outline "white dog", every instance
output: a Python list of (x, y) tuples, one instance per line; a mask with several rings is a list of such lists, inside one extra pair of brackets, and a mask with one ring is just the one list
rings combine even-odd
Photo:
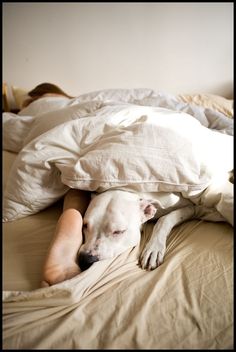
[(152, 235), (146, 244), (140, 257), (140, 264), (143, 269), (152, 270), (161, 264), (163, 260), (166, 248), (166, 240), (173, 227), (187, 220), (195, 218), (213, 221), (228, 221), (213, 207), (208, 207), (196, 205), (188, 199), (186, 199), (179, 193), (144, 193), (140, 194), (119, 190), (109, 190), (93, 196), (84, 217), (84, 225), (83, 229), (85, 242), (81, 247), (78, 254), (78, 263), (82, 271), (88, 269), (94, 262), (114, 257), (123, 252), (128, 248), (136, 246), (140, 241), (142, 224), (153, 218), (158, 219), (153, 229)]

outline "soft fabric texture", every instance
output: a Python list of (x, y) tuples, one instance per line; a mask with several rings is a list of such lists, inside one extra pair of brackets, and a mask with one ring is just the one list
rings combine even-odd
[(102, 102), (93, 101), (83, 104), (84, 103), (78, 104), (75, 100), (74, 104), (70, 102), (69, 106), (64, 107), (37, 115), (34, 119), (29, 132), (23, 142), (24, 146), (30, 142), (34, 139), (51, 129), (59, 125), (68, 121), (78, 119), (84, 117), (91, 116), (97, 109), (101, 107)]
[[(102, 261), (95, 264), (88, 270), (72, 279), (48, 288), (39, 288), (42, 275), (43, 262), (58, 219), (62, 210), (61, 202), (39, 213), (16, 221), (3, 224), (3, 349), (184, 349), (232, 349), (234, 340), (233, 324), (233, 230), (228, 224), (197, 221), (190, 221), (174, 228), (168, 240), (164, 263), (152, 272), (143, 271), (138, 265), (138, 257), (153, 228), (153, 224), (149, 223), (145, 225), (140, 246), (129, 249), (114, 259)], [(4, 151), (4, 180), (6, 180), (13, 161), (16, 155)]]
[(67, 106), (70, 101), (70, 99), (66, 97), (62, 96), (46, 96), (34, 101), (24, 108), (17, 114), (20, 116), (26, 116), (24, 115), (34, 116), (47, 112), (48, 112), (62, 108), (66, 106)]
[(22, 116), (20, 117), (16, 114), (8, 112), (6, 112), (2, 114), (3, 126), (3, 149), (9, 151), (17, 153), (24, 147), (24, 141), (25, 139), (28, 135), (31, 130), (33, 121), (34, 121), (34, 116)]
[[(187, 113), (180, 111), (153, 106), (156, 100), (156, 105), (174, 105), (176, 100), (166, 96), (151, 97), (145, 92), (137, 91), (135, 96), (140, 97), (141, 92), (145, 96), (134, 104), (118, 101), (120, 93), (114, 99), (114, 93), (105, 91), (101, 99), (101, 93), (95, 94), (94, 98), (99, 100), (87, 101), (88, 97), (80, 99), (81, 103), (77, 103), (79, 99), (75, 100), (66, 108), (42, 115), (34, 120), (32, 127), (24, 140), (28, 143), (20, 152), (12, 169), (4, 196), (4, 221), (11, 221), (38, 212), (61, 198), (69, 188), (75, 188), (100, 192), (111, 188), (115, 188), (141, 192), (184, 192), (187, 197), (205, 190), (216, 176), (223, 175), (233, 168), (233, 138), (225, 133), (215, 132), (201, 125), (202, 119), (210, 116), (210, 124), (216, 127), (221, 131), (231, 134), (232, 120), (221, 118), (218, 113), (200, 110), (195, 107), (192, 111), (194, 117)], [(121, 99), (127, 98), (134, 102), (133, 90), (127, 97), (127, 91)], [(142, 106), (149, 102), (150, 106)]]
[[(47, 106), (46, 112), (33, 114), (33, 116), (19, 115), (14, 113), (6, 112), (2, 114), (3, 122), (3, 149), (9, 151), (16, 152), (20, 152), (21, 149), (33, 139), (46, 132), (59, 124), (70, 120), (86, 116), (101, 106), (101, 102), (92, 101), (85, 104), (81, 103), (79, 109), (77, 101), (72, 102), (67, 100), (68, 106), (64, 106), (64, 103), (58, 110), (58, 105), (54, 105), (54, 101), (49, 100), (53, 104)], [(45, 106), (43, 101), (41, 99), (37, 101), (43, 104), (43, 110)], [(32, 103), (34, 105), (33, 110), (36, 104)], [(34, 112), (29, 110), (32, 114)]]
[[(36, 137), (45, 132), (50, 128), (56, 126), (59, 121), (63, 121), (62, 115), (65, 115), (65, 121), (69, 120), (74, 110), (68, 108), (78, 104), (83, 104), (88, 113), (93, 111), (100, 104), (114, 102), (122, 102), (140, 105), (156, 106), (186, 112), (198, 119), (204, 126), (213, 129), (232, 135), (233, 133), (233, 122), (228, 119), (231, 115), (227, 109), (222, 113), (222, 106), (229, 106), (229, 101), (223, 97), (219, 97), (219, 106), (212, 103), (211, 95), (206, 99), (199, 100), (199, 105), (202, 101), (202, 106), (195, 105), (196, 99), (194, 99), (194, 104), (189, 103), (193, 100), (186, 103), (180, 100), (180, 98), (163, 92), (156, 92), (150, 89), (109, 89), (89, 93), (70, 99), (63, 97), (44, 97), (32, 103), (17, 114), (9, 113), (3, 113), (3, 132), (4, 136), (3, 145), (3, 149), (8, 151), (19, 152), (23, 146)], [(17, 124), (17, 134), (16, 129), (12, 128), (14, 123), (14, 117), (18, 119)], [(186, 101), (193, 96), (181, 95), (182, 100)], [(63, 113), (58, 112), (64, 108)], [(93, 104), (91, 109), (89, 104)], [(28, 118), (27, 112), (30, 116)]]
[(58, 209), (50, 208), (48, 210), (15, 222), (5, 224), (4, 249), (4, 266), (3, 321), (3, 349), (190, 349), (233, 349), (233, 326), (233, 231), (229, 225), (194, 221), (189, 222), (175, 228), (168, 240), (164, 263), (154, 271), (148, 272), (141, 270), (138, 264), (138, 256), (151, 231), (152, 225), (148, 224), (145, 228), (140, 246), (128, 250), (114, 259), (95, 263), (91, 268), (72, 279), (48, 288), (39, 289), (43, 260), (59, 214)]
[[(228, 104), (228, 100), (222, 97), (220, 97), (224, 103), (218, 107), (212, 104), (210, 97), (200, 106), (186, 102), (181, 101), (180, 98), (163, 92), (156, 92), (150, 89), (109, 89), (89, 93), (70, 99), (63, 97), (44, 97), (31, 103), (29, 106), (19, 112), (19, 114), (7, 113), (3, 114), (3, 132), (6, 137), (4, 138), (3, 149), (8, 151), (19, 152), (24, 145), (34, 138), (43, 133), (57, 124), (57, 119), (62, 121), (63, 118), (58, 111), (64, 107), (63, 114), (70, 118), (70, 114), (73, 113), (73, 107), (71, 111), (68, 107), (83, 103), (86, 110), (90, 109), (90, 104), (95, 104), (91, 111), (95, 110), (97, 104), (120, 102), (151, 106), (162, 107), (178, 111), (182, 111), (188, 113), (197, 119), (206, 127), (220, 131), (228, 134), (233, 135), (233, 121), (229, 121), (230, 114), (228, 114), (226, 110), (224, 115), (221, 111), (223, 106)], [(19, 128), (17, 130), (17, 135), (12, 125), (14, 117), (18, 119)], [(183, 99), (187, 100), (188, 95), (183, 95)], [(26, 122), (28, 114), (30, 117), (30, 121)], [(12, 142), (15, 145), (12, 149)], [(18, 145), (18, 150), (15, 149)]]
[(195, 104), (199, 106), (203, 106), (203, 107), (212, 109), (222, 113), (226, 115), (226, 116), (233, 117), (234, 112), (233, 109), (233, 105), (234, 101), (231, 99), (227, 99), (223, 97), (217, 95), (209, 94), (183, 94), (178, 96), (181, 100), (187, 103)]
[[(234, 348), (233, 279), (233, 228), (225, 223), (214, 223), (194, 220), (175, 227), (168, 238), (166, 255), (163, 264), (155, 270), (149, 272), (139, 269), (138, 257), (152, 230), (153, 223), (147, 223), (143, 229), (141, 245), (128, 250), (114, 259), (97, 262), (86, 271), (72, 279), (51, 287), (40, 289), (43, 263), (59, 217), (62, 211), (62, 200), (38, 213), (3, 225), (3, 349), (44, 349), (48, 350), (59, 349), (183, 349), (207, 350), (212, 349), (226, 350)], [(232, 190), (227, 189), (228, 185), (219, 177), (201, 195), (210, 207), (215, 202), (214, 198), (219, 188), (224, 189), (225, 203), (227, 203), (227, 195), (231, 195), (229, 206), (232, 206)], [(220, 118), (212, 112), (210, 121), (201, 114), (197, 115), (208, 125), (212, 125), (222, 132), (232, 129), (232, 121), (227, 125), (226, 120)], [(3, 177), (4, 187), (7, 182), (12, 165), (17, 155), (3, 150)], [(224, 197), (219, 194), (219, 208)], [(194, 201), (202, 201), (197, 194)], [(164, 104), (164, 94), (159, 100)], [(94, 93), (97, 101), (100, 93)], [(109, 96), (110, 92), (105, 91), (104, 95)]]

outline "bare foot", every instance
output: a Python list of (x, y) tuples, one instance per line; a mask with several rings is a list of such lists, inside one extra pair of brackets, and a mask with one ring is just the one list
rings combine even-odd
[(58, 222), (55, 233), (54, 238), (49, 249), (45, 262), (43, 270), (43, 279), (41, 283), (41, 287), (53, 285), (72, 278), (82, 272), (76, 262), (77, 253), (82, 243), (82, 217), (79, 211), (75, 209), (65, 209)]

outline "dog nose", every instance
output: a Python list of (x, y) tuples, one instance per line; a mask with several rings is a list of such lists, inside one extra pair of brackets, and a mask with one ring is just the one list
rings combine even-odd
[(98, 261), (99, 260), (97, 256), (94, 256), (90, 254), (84, 252), (80, 252), (77, 259), (78, 263), (79, 266), (82, 271), (87, 270), (93, 263)]

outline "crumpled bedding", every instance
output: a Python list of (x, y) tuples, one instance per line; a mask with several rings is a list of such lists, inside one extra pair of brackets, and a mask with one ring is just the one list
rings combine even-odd
[[(55, 127), (59, 122), (68, 121), (69, 114), (64, 109), (61, 115), (59, 111), (60, 109), (72, 107), (73, 114), (73, 106), (79, 104), (83, 115), (92, 113), (103, 104), (111, 103), (129, 103), (139, 105), (162, 107), (173, 110), (186, 112), (193, 116), (197, 119), (206, 127), (217, 130), (233, 136), (233, 121), (228, 119), (233, 113), (231, 106), (227, 100), (221, 97), (217, 97), (221, 104), (216, 105), (211, 102), (215, 101), (211, 99), (204, 99), (202, 94), (194, 104), (188, 95), (181, 95), (181, 101), (179, 98), (163, 92), (156, 92), (150, 89), (106, 89), (108, 90), (97, 91), (90, 93), (71, 99), (63, 97), (45, 97), (35, 101), (25, 108), (20, 111), (17, 115), (12, 113), (3, 113), (3, 126), (4, 130), (3, 139), (3, 149), (14, 152), (18, 152), (30, 141), (51, 128)], [(53, 111), (57, 110), (57, 116), (55, 120)], [(78, 118), (79, 116), (75, 114), (73, 118)], [(40, 122), (44, 119), (47, 124)], [(17, 136), (15, 131), (17, 128)], [(62, 115), (65, 115), (64, 120)]]
[[(166, 257), (164, 263), (154, 271), (148, 272), (142, 270), (138, 265), (138, 256), (144, 242), (150, 234), (151, 224), (146, 225), (143, 235), (143, 241), (140, 246), (128, 250), (114, 259), (97, 262), (86, 271), (72, 279), (48, 288), (37, 289), (32, 291), (5, 291), (3, 295), (3, 349), (233, 349), (233, 283), (232, 261), (233, 235), (231, 225), (202, 222), (194, 220), (176, 227), (168, 240)], [(39, 241), (35, 237), (34, 247), (38, 246)]]
[[(168, 239), (166, 255), (163, 264), (155, 270), (148, 272), (141, 269), (138, 265), (138, 257), (153, 228), (153, 223), (149, 222), (145, 224), (140, 245), (130, 249), (113, 259), (97, 262), (86, 271), (70, 280), (47, 288), (39, 288), (43, 261), (58, 218), (60, 216), (62, 203), (58, 202), (38, 213), (3, 224), (3, 270), (3, 349), (225, 349), (234, 349), (233, 284), (233, 230), (229, 224), (192, 220), (174, 228)], [(214, 201), (212, 194), (218, 193), (216, 186), (226, 181), (218, 178), (204, 193), (195, 197), (196, 202), (204, 195), (209, 205)], [(4, 186), (9, 180), (8, 173), (12, 172), (11, 166), (17, 155), (4, 151)], [(232, 126), (225, 118), (209, 122), (224, 134), (228, 134)], [(92, 93), (97, 97), (114, 96), (114, 92)], [(128, 96), (124, 92), (123, 99)], [(28, 133), (33, 130), (29, 126)]]
[[(41, 211), (62, 197), (70, 187), (98, 192), (102, 192), (112, 188), (138, 192), (182, 192), (188, 198), (201, 193), (218, 177), (227, 179), (227, 174), (233, 167), (233, 152), (232, 121), (220, 113), (179, 102), (164, 96), (156, 96), (150, 93), (140, 99), (128, 96), (127, 103), (110, 93), (104, 100), (93, 100), (93, 94), (88, 101), (86, 97), (71, 101), (69, 106), (37, 116), (23, 129), (22, 147), (11, 171), (4, 195), (4, 221), (11, 221)], [(12, 115), (4, 114), (5, 141), (11, 141), (8, 135), (11, 130), (8, 126), (12, 124)], [(26, 118), (21, 116), (24, 127)]]

